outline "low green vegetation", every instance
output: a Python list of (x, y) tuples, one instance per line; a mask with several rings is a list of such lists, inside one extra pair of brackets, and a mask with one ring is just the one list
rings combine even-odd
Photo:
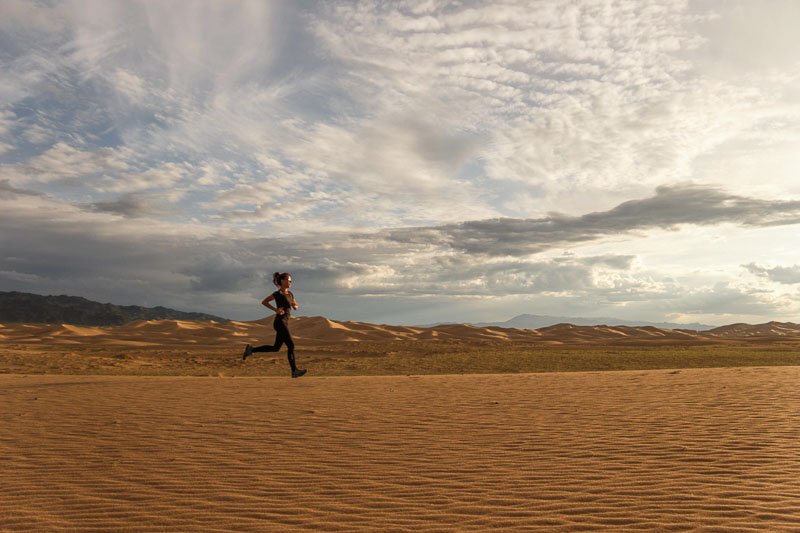
[(383, 354), (378, 350), (368, 355), (329, 358), (317, 356), (308, 359), (308, 365), (318, 375), (436, 374), (601, 371), (683, 368), (800, 365), (800, 344), (796, 345), (745, 346), (631, 347), (545, 347), (503, 345), (487, 345), (478, 349), (469, 349), (447, 346), (413, 351), (399, 351)]
[[(297, 355), (300, 365), (309, 369), (309, 376), (505, 373), (600, 371), (716, 367), (800, 365), (800, 343), (740, 344), (680, 346), (549, 346), (502, 343), (476, 343), (436, 341), (387, 343), (356, 343), (334, 346), (299, 347)], [(283, 376), (289, 373), (285, 353), (264, 355), (258, 354), (243, 363), (238, 349), (228, 349), (195, 347), (180, 349), (72, 346), (42, 347), (19, 344), (0, 347), (0, 373), (134, 375), (236, 376)]]

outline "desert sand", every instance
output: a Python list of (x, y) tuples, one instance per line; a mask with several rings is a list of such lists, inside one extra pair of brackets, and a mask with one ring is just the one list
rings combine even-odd
[(800, 366), (736, 368), (484, 375), (263, 378), (0, 375), (0, 531), (568, 531), (800, 531)]
[(249, 322), (141, 321), (114, 327), (37, 324), (0, 324), (0, 531), (589, 531), (800, 531), (800, 326), (791, 323), (737, 324), (706, 332), (639, 327), (558, 325), (537, 330), (484, 328), (458, 324), (424, 328), (332, 321), (322, 317), (301, 317), (292, 321), (301, 365), (312, 371), (300, 380), (289, 379), (285, 351), (241, 360), (244, 343), (272, 343), (271, 318)]

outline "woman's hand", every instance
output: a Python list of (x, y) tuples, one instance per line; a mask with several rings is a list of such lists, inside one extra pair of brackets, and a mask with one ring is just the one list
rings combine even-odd
[(297, 303), (292, 303), (291, 305), (294, 310), (297, 310), (299, 306), (298, 305)]
[(285, 314), (285, 310), (282, 308), (278, 308), (277, 310), (277, 314), (280, 315), (281, 315)]

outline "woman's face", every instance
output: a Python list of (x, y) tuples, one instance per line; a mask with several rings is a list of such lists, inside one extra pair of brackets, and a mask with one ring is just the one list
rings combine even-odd
[(291, 276), (286, 276), (281, 282), (282, 289), (283, 288), (288, 288), (292, 285), (292, 280)]

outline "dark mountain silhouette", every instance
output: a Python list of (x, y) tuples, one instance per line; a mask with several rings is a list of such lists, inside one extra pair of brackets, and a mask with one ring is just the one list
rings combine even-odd
[(0, 291), (0, 323), (58, 323), (91, 326), (103, 326), (120, 325), (137, 320), (158, 320), (165, 319), (188, 320), (212, 320), (226, 323), (227, 319), (208, 314), (180, 311), (160, 306), (150, 308), (138, 306), (121, 306), (108, 303), (99, 303), (82, 297), (61, 295), (57, 296), (50, 295), (46, 296), (28, 293)]

